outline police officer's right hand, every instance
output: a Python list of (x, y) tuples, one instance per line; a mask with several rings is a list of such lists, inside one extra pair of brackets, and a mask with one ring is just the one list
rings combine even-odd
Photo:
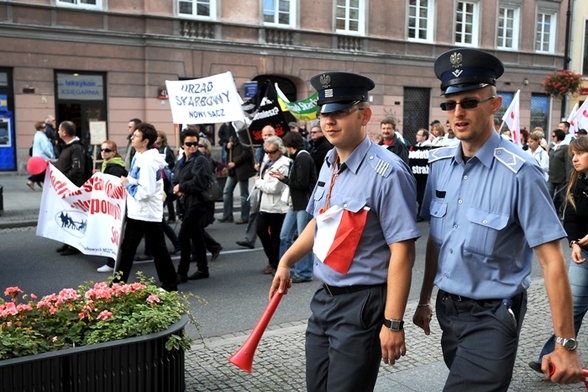
[(424, 330), (425, 334), (428, 335), (430, 334), (430, 322), (432, 318), (433, 310), (431, 304), (420, 304), (417, 308), (413, 317), (413, 323)]
[(289, 288), (291, 287), (292, 283), (290, 279), (290, 268), (285, 265), (280, 263), (277, 268), (270, 288), (269, 297), (270, 301), (276, 291), (281, 292), (279, 293), (287, 294)]

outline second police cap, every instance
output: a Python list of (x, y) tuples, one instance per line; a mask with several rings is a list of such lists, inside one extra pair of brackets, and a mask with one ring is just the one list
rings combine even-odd
[(437, 77), (441, 82), (441, 86), (442, 95), (447, 95), (481, 88), (491, 85), (496, 85), (496, 80), (504, 73), (504, 67), (501, 61), (496, 57), (489, 53), (477, 49), (467, 48), (456, 48), (448, 51), (440, 55), (436, 60), (434, 66), (434, 71)]
[(368, 78), (354, 73), (342, 72), (325, 72), (311, 78), (310, 82), (318, 93), (318, 101), (317, 103), (320, 108), (320, 113), (328, 113), (345, 109), (360, 102), (364, 102), (368, 100), (368, 91), (372, 90), (375, 86), (374, 82)]

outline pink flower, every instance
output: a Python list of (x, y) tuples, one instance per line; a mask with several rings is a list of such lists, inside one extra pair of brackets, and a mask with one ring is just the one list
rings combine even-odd
[(14, 286), (16, 287), (9, 287), (5, 289), (4, 294), (7, 296), (15, 297), (19, 294), (24, 292), (20, 289), (21, 288)]
[(101, 312), (100, 313), (97, 317), (97, 319), (105, 321), (112, 317), (112, 313), (110, 311), (106, 310), (105, 310)]
[(155, 294), (152, 294), (146, 299), (148, 303), (155, 304), (153, 303), (158, 303), (160, 302), (160, 298)]

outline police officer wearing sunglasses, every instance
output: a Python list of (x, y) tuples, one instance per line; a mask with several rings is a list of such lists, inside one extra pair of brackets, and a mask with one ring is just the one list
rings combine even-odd
[[(543, 269), (547, 294), (550, 300), (555, 334), (564, 342), (575, 342), (571, 293), (560, 242), (566, 235), (554, 210), (540, 168), (517, 146), (498, 135), (493, 126), (493, 117), (503, 101), (496, 91), (496, 81), (505, 70), (501, 61), (491, 54), (475, 49), (458, 48), (444, 53), (435, 62), (434, 71), (440, 82), (444, 100), (441, 104), (460, 143), (454, 147), (442, 148), (431, 152), (429, 174), (421, 211), (422, 218), (430, 221), (430, 233), (427, 244), (426, 267), (420, 300), (413, 321), (429, 335), (432, 313), (431, 301), (433, 285), (437, 286), (436, 308), (437, 318), (443, 333), (441, 343), (445, 362), (450, 371), (444, 391), (507, 391), (510, 383), (523, 319), (526, 312), (527, 297), (534, 250)], [(542, 368), (553, 382), (566, 383), (577, 382), (582, 374), (575, 344), (559, 344), (553, 353), (544, 357)], [(550, 364), (554, 364), (555, 370), (551, 375)]]

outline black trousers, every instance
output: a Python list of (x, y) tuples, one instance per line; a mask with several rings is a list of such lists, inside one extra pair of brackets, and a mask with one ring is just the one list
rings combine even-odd
[(208, 262), (206, 256), (206, 247), (203, 234), (203, 221), (205, 218), (205, 213), (202, 211), (196, 211), (185, 215), (183, 219), (178, 238), (179, 238), (181, 249), (181, 255), (177, 273), (183, 276), (187, 276), (189, 270), (192, 250), (194, 252), (193, 257), (196, 261), (198, 271), (208, 272)]
[(507, 391), (511, 380), (518, 346), (520, 332), (527, 306), (527, 296), (525, 291), (511, 299), (512, 305), (507, 305), (501, 299), (480, 301), (467, 299), (457, 300), (440, 290), (437, 296), (436, 307), (438, 321), (443, 332), (441, 341), (444, 360), (450, 371), (444, 388), (446, 392), (464, 392)]
[(145, 241), (149, 243), (154, 257), (154, 262), (158, 276), (162, 288), (168, 291), (177, 290), (177, 278), (174, 266), (166, 246), (164, 234), (161, 222), (153, 222), (137, 220), (127, 217), (123, 240), (121, 246), (120, 256), (116, 269), (116, 273), (122, 272), (122, 276), (114, 281), (128, 282), (136, 251), (144, 235)]
[(270, 265), (276, 270), (279, 260), (280, 234), (283, 222), (285, 218), (285, 214), (260, 212), (259, 211), (257, 219), (257, 234), (262, 244)]

